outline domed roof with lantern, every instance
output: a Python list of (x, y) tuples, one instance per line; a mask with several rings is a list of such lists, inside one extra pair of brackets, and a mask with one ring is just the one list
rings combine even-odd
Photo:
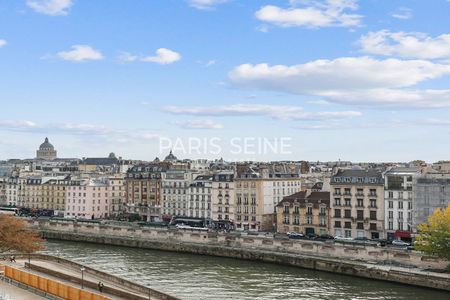
[(40, 145), (39, 149), (42, 150), (54, 150), (54, 146), (50, 143), (47, 137), (46, 137), (44, 142)]
[(173, 161), (177, 161), (179, 159), (172, 153), (172, 149), (169, 154), (169, 155), (166, 156), (164, 160), (164, 161), (169, 162)]

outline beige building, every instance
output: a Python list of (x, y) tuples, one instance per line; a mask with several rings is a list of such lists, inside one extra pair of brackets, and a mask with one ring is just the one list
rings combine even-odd
[(42, 202), (42, 178), (38, 177), (30, 177), (27, 179), (27, 183), (25, 187), (25, 196), (26, 198), (25, 207), (32, 209), (39, 209)]
[(308, 195), (306, 191), (302, 191), (283, 198), (277, 206), (277, 232), (281, 233), (292, 232), (296, 232), (306, 234), (315, 234), (320, 235), (329, 233), (330, 225), (330, 192), (313, 192)]
[(40, 202), (38, 202), (38, 208), (45, 209), (54, 210), (55, 215), (63, 215), (64, 213), (66, 197), (66, 189), (69, 184), (70, 180), (69, 178), (52, 178), (48, 179), (43, 180), (40, 188), (41, 192)]
[(332, 228), (331, 233), (337, 236), (356, 238), (360, 238), (365, 237), (370, 239), (385, 238), (384, 233), (385, 230), (384, 225), (384, 180), (381, 172), (373, 169), (361, 170), (338, 170), (336, 174), (331, 177), (331, 195), (330, 204), (332, 212), (331, 223)]
[(108, 182), (109, 202), (109, 215), (114, 217), (119, 215), (124, 212), (125, 195), (125, 174), (120, 173), (116, 173), (108, 177), (107, 182)]

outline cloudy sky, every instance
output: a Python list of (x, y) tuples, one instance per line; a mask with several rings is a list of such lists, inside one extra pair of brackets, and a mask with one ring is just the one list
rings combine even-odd
[[(37, 147), (47, 135), (62, 157), (106, 156), (110, 151), (127, 158), (152, 159), (171, 147), (180, 158), (223, 157), (227, 159), (395, 161), (450, 159), (450, 0), (364, 0), (132, 0), (18, 0), (0, 2), (0, 159), (33, 157)], [(289, 143), (287, 151), (281, 151), (278, 142), (283, 139)], [(260, 147), (265, 141), (272, 143), (268, 152)], [(248, 151), (232, 151), (236, 143)]]

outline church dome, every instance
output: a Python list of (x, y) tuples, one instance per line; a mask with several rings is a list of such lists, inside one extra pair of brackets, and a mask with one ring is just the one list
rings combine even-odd
[(39, 148), (40, 150), (49, 149), (53, 150), (54, 148), (54, 147), (49, 141), (47, 137), (46, 136), (44, 143), (41, 144)]
[(166, 156), (164, 161), (176, 161), (178, 160), (176, 156), (174, 155), (173, 154), (171, 150), (169, 154), (169, 155)]

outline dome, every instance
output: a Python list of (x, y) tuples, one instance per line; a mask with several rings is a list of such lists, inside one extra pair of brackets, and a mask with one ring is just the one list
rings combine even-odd
[(174, 155), (173, 154), (171, 150), (168, 156), (167, 154), (166, 158), (165, 156), (165, 161), (176, 161), (178, 160), (176, 156)]
[(54, 149), (54, 147), (51, 143), (50, 144), (48, 139), (46, 136), (44, 143), (41, 144), (39, 148), (40, 149)]

